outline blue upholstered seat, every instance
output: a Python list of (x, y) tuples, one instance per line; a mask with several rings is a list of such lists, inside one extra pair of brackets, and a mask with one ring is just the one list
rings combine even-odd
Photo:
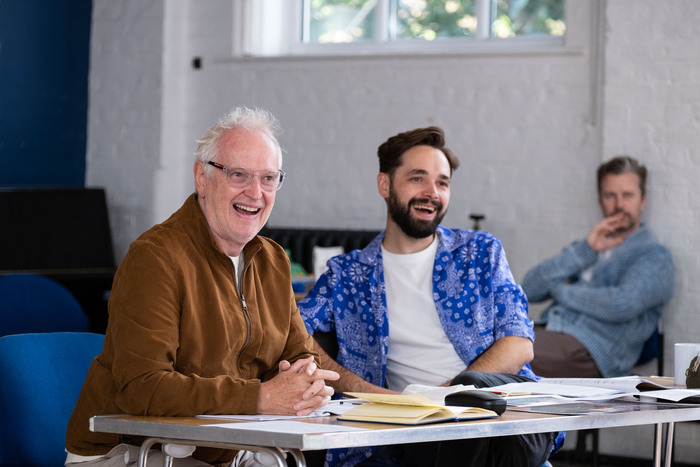
[(0, 387), (0, 466), (44, 467), (63, 466), (65, 459), (65, 438), (67, 422), (76, 402), (92, 359), (101, 352), (104, 339), (103, 335), (84, 332), (57, 332), (8, 335), (0, 338), (0, 373), (2, 380)]
[(0, 336), (14, 334), (40, 332), (61, 332), (65, 331), (84, 332), (88, 331), (88, 321), (80, 304), (65, 287), (51, 279), (40, 275), (30, 274), (11, 274), (0, 276)]

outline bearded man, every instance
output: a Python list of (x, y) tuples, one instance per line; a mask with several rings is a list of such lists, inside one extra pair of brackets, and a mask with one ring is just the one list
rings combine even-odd
[(655, 240), (652, 234), (640, 221), (647, 201), (646, 190), (647, 168), (630, 156), (618, 156), (600, 165), (597, 172), (598, 200), (604, 218), (592, 228), (586, 239), (573, 242), (558, 254), (534, 267), (524, 277), (522, 286), (531, 302), (553, 301), (543, 313), (535, 329), (536, 336), (532, 368), (539, 376), (556, 377), (609, 377), (626, 376), (638, 360), (644, 345), (657, 327), (664, 306), (672, 297), (674, 285), (674, 266), (670, 252)]
[[(386, 228), (366, 248), (332, 258), (325, 272), (299, 306), (309, 334), (335, 332), (339, 351), (334, 361), (315, 340), (314, 349), (321, 354), (328, 368), (341, 374), (339, 380), (329, 382), (338, 393), (347, 391), (397, 393), (412, 383), (434, 386), (457, 384), (473, 384), (480, 387), (537, 379), (528, 364), (533, 355), (533, 326), (528, 317), (527, 299), (511, 274), (501, 243), (493, 236), (482, 231), (448, 229), (440, 225), (449, 205), (452, 174), (460, 165), (453, 152), (445, 147), (444, 134), (439, 127), (427, 127), (401, 133), (390, 138), (379, 147), (378, 191), (387, 204)], [(328, 465), (354, 466), (368, 459), (366, 465), (429, 466), (541, 466), (563, 440), (563, 434), (544, 433), (518, 436), (329, 451), (325, 459)]]

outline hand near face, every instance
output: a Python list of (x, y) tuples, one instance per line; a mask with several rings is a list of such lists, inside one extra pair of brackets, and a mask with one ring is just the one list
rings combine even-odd
[(304, 416), (327, 404), (334, 392), (332, 387), (326, 385), (326, 380), (336, 380), (340, 377), (335, 371), (318, 369), (312, 356), (298, 360), (292, 364), (286, 361), (279, 362), (279, 374), (272, 379), (261, 384), (258, 400), (258, 414), (282, 414)]
[(624, 213), (620, 212), (605, 218), (599, 223), (594, 226), (588, 235), (587, 240), (592, 249), (597, 252), (601, 252), (614, 247), (622, 243), (629, 233), (627, 219)]

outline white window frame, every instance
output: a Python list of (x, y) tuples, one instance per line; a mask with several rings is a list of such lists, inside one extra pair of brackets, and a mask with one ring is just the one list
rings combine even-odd
[(302, 42), (303, 32), (303, 0), (232, 0), (234, 4), (234, 36), (233, 51), (234, 57), (344, 56), (379, 55), (481, 53), (560, 50), (566, 48), (566, 36), (552, 36), (544, 35), (498, 38), (490, 36), (491, 13), (489, 9), (492, 0), (477, 0), (476, 7), (478, 26), (475, 36), (468, 38), (442, 38), (431, 41), (419, 40), (391, 40), (391, 33), (388, 29), (388, 0), (378, 0), (376, 24), (385, 26), (378, 30), (378, 39), (344, 44), (329, 44), (307, 43)]

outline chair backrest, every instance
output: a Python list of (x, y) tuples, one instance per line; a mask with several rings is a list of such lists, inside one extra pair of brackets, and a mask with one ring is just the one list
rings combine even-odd
[(380, 231), (365, 230), (333, 229), (314, 228), (306, 229), (279, 227), (275, 228), (265, 227), (260, 231), (260, 235), (270, 238), (291, 252), (291, 258), (297, 263), (301, 264), (307, 272), (311, 273), (314, 269), (313, 258), (313, 246), (325, 247), (340, 246), (346, 252), (366, 247), (376, 236)]
[(657, 367), (655, 370), (656, 374), (661, 376), (664, 375), (664, 336), (659, 325), (645, 342), (641, 353), (638, 360), (633, 369), (633, 373), (642, 368), (636, 368), (645, 365), (655, 359), (657, 360)]
[(0, 387), (0, 466), (62, 466), (65, 461), (65, 440), (67, 423), (77, 400), (91, 362), (101, 351), (105, 337), (101, 334), (61, 332), (48, 333), (19, 334), (0, 337), (0, 373), (2, 380)]
[(88, 320), (80, 304), (75, 298), (65, 287), (51, 279), (37, 274), (9, 274), (0, 276), (0, 336), (12, 334), (43, 332), (86, 332), (88, 328)]
[(650, 361), (659, 356), (659, 331), (657, 327), (652, 334), (645, 342), (637, 364), (638, 365), (644, 364)]

